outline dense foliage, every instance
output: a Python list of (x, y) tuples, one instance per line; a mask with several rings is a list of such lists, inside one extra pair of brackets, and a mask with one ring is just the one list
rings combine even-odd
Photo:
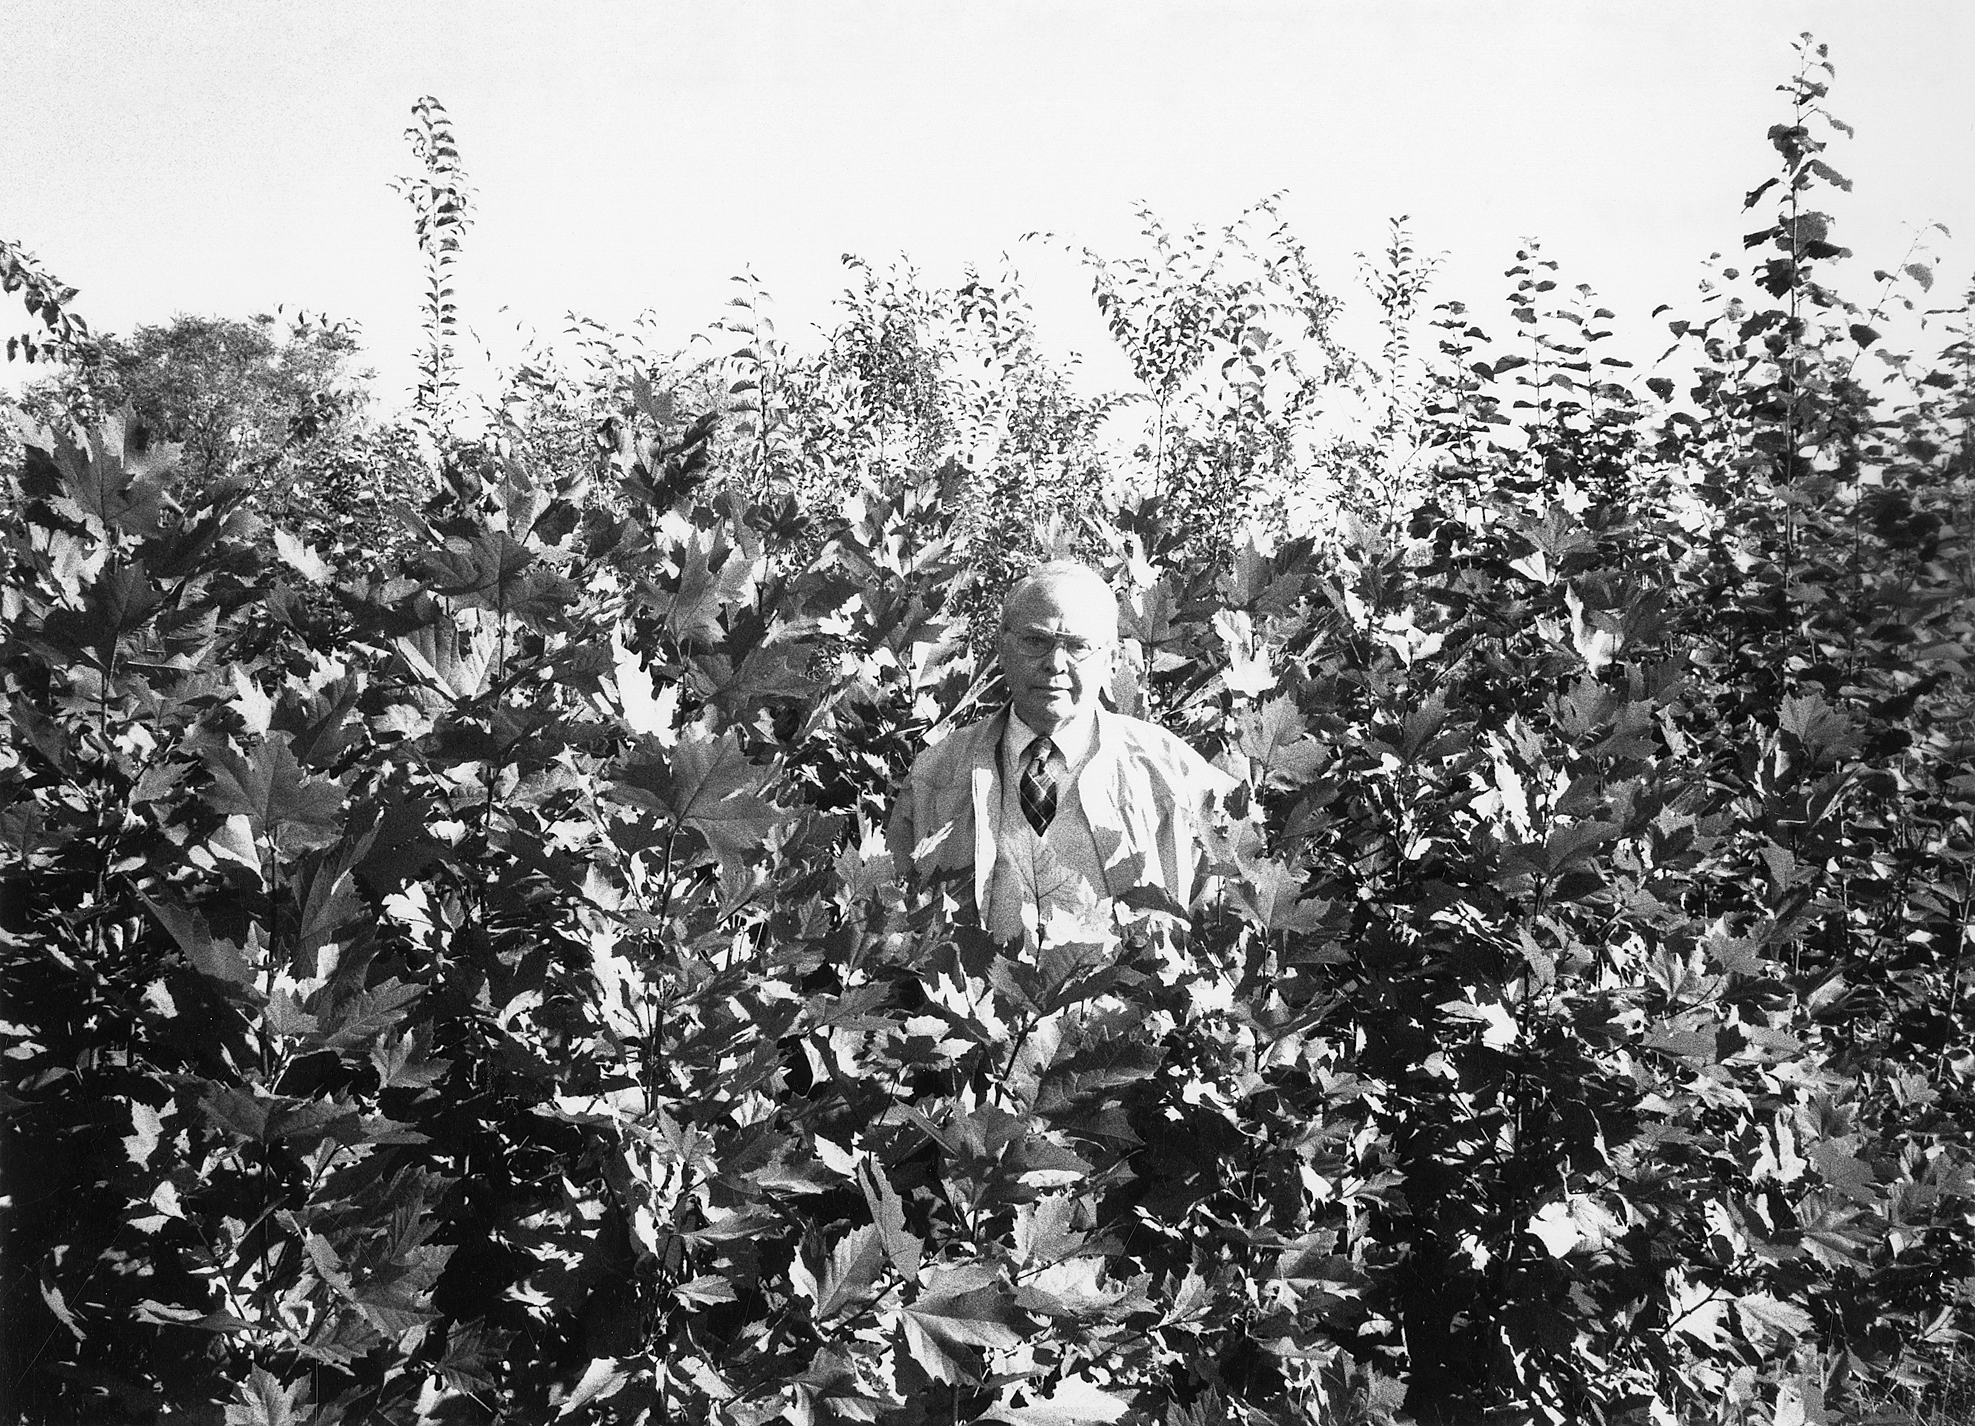
[[(420, 105), (419, 231), (435, 274), (421, 420), (437, 469), (381, 532), (402, 461), (380, 458), (310, 505), (285, 503), (238, 460), (194, 468), (132, 415), (28, 432), (4, 512), (4, 1201), (0, 1381), (29, 1421), (604, 1422), (1836, 1421), (1943, 1408), (1975, 1310), (1975, 1055), (1969, 1035), (1975, 744), (1966, 661), (1975, 607), (1975, 338), (1965, 314), (1939, 357), (1879, 359), (1886, 311), (1932, 283), (1916, 257), (1863, 309), (1838, 295), (1821, 53), (1805, 49), (1747, 274), (1720, 271), (1701, 313), (1672, 322), (1694, 376), (1634, 383), (1599, 347), (1607, 314), (1531, 246), (1510, 270), (1509, 341), (1450, 303), (1411, 346), (1425, 273), (1399, 231), (1377, 289), (1389, 340), (1362, 362), (1334, 348), (1326, 299), (1267, 212), (1223, 240), (1148, 227), (1152, 258), (1094, 265), (1098, 296), (1146, 391), (1093, 403), (1040, 355), (1014, 283), (972, 277), (951, 293), (858, 267), (841, 329), (811, 358), (782, 349), (749, 287), (720, 363), (650, 362), (600, 333), (584, 372), (531, 362), (473, 440), (455, 435), (447, 286), (467, 199), (442, 109)], [(1216, 857), (1224, 888), (1179, 939), (1153, 896), (1114, 940), (1011, 955), (956, 923), (941, 888), (907, 894), (882, 846), (889, 797), (917, 747), (995, 701), (979, 623), (1013, 568), (1069, 548), (1106, 567), (1127, 607), (1122, 705), (1172, 726), (1241, 781)], [(1314, 413), (1347, 394), (1370, 414), (1356, 431), (1325, 431)], [(1109, 455), (1104, 425), (1144, 410), (1145, 441)]]

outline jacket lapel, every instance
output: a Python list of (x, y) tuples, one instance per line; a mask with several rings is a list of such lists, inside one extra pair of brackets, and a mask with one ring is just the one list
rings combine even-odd
[(1093, 753), (1077, 779), (1076, 792), (1102, 866), (1107, 894), (1116, 897), (1141, 883), (1146, 873), (1145, 857), (1152, 852), (1153, 844), (1142, 813), (1154, 803), (1151, 786), (1141, 784), (1130, 761), (1119, 756), (1120, 738), (1115, 728), (1107, 725), (1117, 715), (1098, 709)]
[(997, 836), (1001, 794), (998, 775), (999, 749), (1007, 724), (1008, 715), (1006, 709), (980, 726), (983, 734), (973, 748), (969, 769), (969, 781), (974, 847), (974, 881), (975, 903), (984, 922), (989, 902), (989, 890), (997, 856)]

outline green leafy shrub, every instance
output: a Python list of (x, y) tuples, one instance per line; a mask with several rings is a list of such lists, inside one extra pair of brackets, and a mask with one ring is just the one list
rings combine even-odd
[[(732, 322), (750, 345), (720, 365), (522, 372), (482, 442), (454, 434), (444, 298), (465, 200), (444, 111), (420, 106), (434, 327), (422, 413), (438, 469), (416, 490), (398, 437), (347, 445), (304, 504), (280, 504), (237, 471), (176, 482), (172, 447), (117, 416), (82, 434), (32, 430), (5, 499), (0, 779), (5, 1209), (0, 1376), (24, 1420), (757, 1422), (1840, 1421), (1948, 1402), (1975, 1282), (1968, 948), (1975, 821), (1970, 704), (1970, 337), (1862, 381), (1878, 318), (1839, 297), (1830, 220), (1806, 221), (1808, 194), (1838, 181), (1816, 146), (1826, 70), (1809, 46), (1775, 139), (1785, 176), (1749, 293), (1725, 270), (1703, 315), (1673, 324), (1696, 355), (1685, 392), (1597, 356), (1607, 314), (1528, 245), (1509, 271), (1515, 342), (1490, 345), (1477, 312), (1441, 308), (1428, 372), (1406, 356), (1421, 277), (1396, 234), (1377, 447), (1312, 446), (1306, 403), (1352, 373), (1285, 364), (1224, 412), (1190, 374), (1290, 310), (1320, 347), (1325, 307), (1283, 305), (1215, 268), (1201, 238), (1170, 263), (1110, 270), (1107, 309), (1170, 398), (1129, 499), (1105, 509), (1094, 404), (1039, 358), (1014, 285), (972, 279), (950, 294), (860, 268), (843, 327), (815, 360), (790, 358), (750, 296)], [(1240, 782), (1213, 850), (1222, 888), (1179, 936), (1169, 906), (1137, 905), (1114, 938), (1011, 955), (959, 923), (943, 890), (903, 891), (880, 835), (893, 790), (920, 745), (996, 702), (977, 629), (1003, 581), (1052, 540), (1104, 562), (1124, 601), (1123, 705), (1178, 730)], [(1324, 475), (1350, 522), (1247, 540), (1222, 496), (1276, 497), (1302, 471)], [(986, 354), (978, 383), (955, 378), (957, 350)]]

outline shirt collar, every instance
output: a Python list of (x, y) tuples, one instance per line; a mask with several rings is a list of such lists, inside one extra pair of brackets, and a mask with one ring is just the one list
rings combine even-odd
[[(1075, 769), (1087, 760), (1095, 748), (1097, 737), (1097, 710), (1093, 709), (1088, 716), (1064, 726), (1048, 737), (1069, 767)], [(1031, 743), (1043, 736), (1028, 725), (1010, 707), (1003, 748), (1012, 756), (1012, 765), (1019, 766)]]

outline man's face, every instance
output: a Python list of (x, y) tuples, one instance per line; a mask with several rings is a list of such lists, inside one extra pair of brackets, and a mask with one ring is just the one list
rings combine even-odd
[(1037, 733), (1050, 734), (1095, 710), (1100, 689), (1110, 682), (1115, 664), (1116, 608), (1108, 589), (1069, 581), (1032, 586), (1007, 606), (998, 648), (1014, 712)]

